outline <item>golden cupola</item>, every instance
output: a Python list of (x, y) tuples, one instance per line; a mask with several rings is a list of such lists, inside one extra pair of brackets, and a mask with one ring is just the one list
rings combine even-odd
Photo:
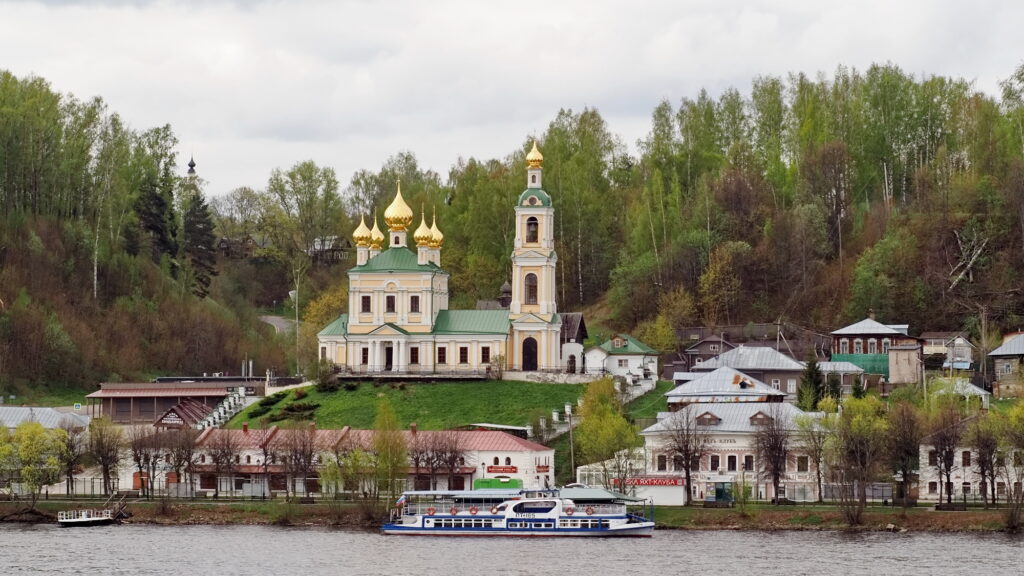
[(374, 220), (374, 225), (370, 233), (370, 248), (374, 250), (380, 250), (385, 238), (385, 237), (378, 225), (377, 219), (375, 215)]
[(543, 156), (539, 150), (537, 146), (536, 139), (533, 143), (532, 150), (528, 153), (526, 157), (528, 164), (529, 168), (540, 168), (542, 164), (543, 160)]
[(440, 248), (443, 244), (444, 240), (444, 236), (437, 226), (436, 221), (436, 210), (435, 208), (432, 225), (430, 231), (432, 237), (429, 244), (431, 248)]
[(369, 247), (371, 240), (371, 230), (366, 225), (364, 216), (361, 215), (360, 225), (354, 230), (352, 237), (357, 247)]
[(429, 246), (433, 238), (433, 234), (431, 228), (426, 225), (425, 216), (424, 211), (421, 210), (421, 223), (415, 232), (413, 237), (418, 247), (425, 247)]
[(396, 197), (386, 210), (384, 214), (384, 218), (389, 230), (395, 232), (404, 232), (411, 224), (415, 215), (412, 210), (404, 200), (402, 196), (399, 181), (398, 183)]

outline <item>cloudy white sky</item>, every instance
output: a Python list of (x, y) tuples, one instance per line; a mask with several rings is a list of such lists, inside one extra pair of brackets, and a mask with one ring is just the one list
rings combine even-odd
[(752, 77), (798, 71), (831, 73), (839, 63), (862, 69), (874, 62), (892, 61), (914, 75), (950, 75), (973, 80), (977, 88), (991, 94), (1024, 58), (1024, 3), (973, 1), (735, 1), (723, 0), (494, 2), (486, 0), (378, 1), (61, 1), (37, 2), (0, 0), (0, 69), (47, 78), (54, 89), (84, 98), (99, 95), (136, 130), (170, 123), (178, 136), (181, 166), (193, 154), (210, 193), (219, 195), (239, 186), (264, 187), (271, 170), (307, 159), (335, 168), (343, 186), (357, 169), (378, 169), (391, 154), (411, 150), (423, 165), (444, 174), (459, 156), (503, 157), (531, 135), (541, 133), (560, 108), (597, 107), (615, 132), (631, 147), (648, 132), (650, 114), (659, 100), (693, 97), (702, 86), (715, 94), (732, 85), (747, 93)]

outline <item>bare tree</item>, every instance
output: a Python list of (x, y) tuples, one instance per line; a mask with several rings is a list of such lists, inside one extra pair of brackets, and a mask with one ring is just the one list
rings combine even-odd
[(957, 449), (960, 445), (962, 440), (964, 425), (959, 409), (954, 402), (947, 402), (940, 405), (932, 416), (930, 428), (931, 433), (927, 438), (928, 442), (936, 452), (936, 461), (935, 466), (940, 478), (940, 502), (944, 492), (948, 504), (952, 504), (952, 473), (957, 467), (956, 461)]
[(221, 480), (224, 475), (228, 475), (230, 490), (234, 490), (234, 474), (240, 454), (240, 447), (239, 442), (232, 430), (217, 429), (209, 445), (209, 451), (216, 475), (214, 498), (218, 498)]
[(888, 411), (888, 426), (889, 430), (887, 451), (889, 459), (890, 469), (901, 476), (901, 496), (904, 508), (909, 507), (910, 503), (910, 488), (914, 482), (915, 471), (919, 469), (920, 447), (924, 427), (921, 415), (917, 407), (908, 402), (898, 402)]
[(680, 458), (683, 463), (686, 489), (686, 495), (685, 504), (689, 506), (692, 502), (692, 473), (693, 463), (699, 462), (706, 452), (709, 444), (709, 433), (700, 423), (700, 417), (694, 404), (690, 404), (672, 414), (666, 423), (666, 433), (663, 440), (665, 448)]
[(151, 496), (152, 481), (156, 462), (160, 455), (160, 441), (154, 429), (150, 426), (139, 425), (128, 428), (128, 445), (130, 456), (136, 467), (139, 477), (142, 494), (147, 497)]
[(760, 420), (756, 423), (757, 429), (754, 436), (755, 449), (760, 466), (760, 474), (763, 479), (771, 482), (773, 487), (773, 500), (777, 503), (781, 478), (786, 471), (786, 464), (789, 454), (790, 430), (788, 421), (784, 414), (780, 404), (772, 404), (766, 413), (761, 414)]
[(101, 468), (103, 482), (104, 494), (110, 494), (112, 490), (111, 479), (117, 472), (121, 459), (121, 452), (124, 446), (124, 436), (121, 429), (106, 418), (95, 418), (89, 423), (88, 452)]
[(987, 414), (976, 419), (969, 425), (965, 434), (965, 442), (975, 451), (976, 465), (984, 487), (982, 495), (985, 506), (996, 503), (996, 476), (1000, 466), (1000, 462), (1005, 460), (999, 452), (999, 432), (996, 425), (996, 421)]
[(1001, 444), (1004, 451), (1011, 455), (1006, 459), (1002, 460), (1001, 474), (1007, 488), (1007, 507), (1005, 513), (1005, 521), (1007, 530), (1013, 532), (1020, 530), (1022, 526), (1022, 512), (1024, 512), (1024, 490), (1019, 487), (1019, 483), (1024, 482), (1024, 405), (1017, 404), (1006, 417), (1002, 427)]
[[(424, 475), (420, 472), (424, 469), (429, 467), (429, 463), (433, 461), (433, 451), (430, 446), (431, 434), (419, 433), (416, 428), (415, 422), (410, 425), (410, 433), (407, 447), (409, 459), (413, 469), (414, 479), (414, 486)], [(433, 473), (427, 477), (430, 484), (428, 484), (432, 489)]]
[(256, 440), (260, 450), (260, 456), (262, 468), (264, 485), (263, 492), (264, 496), (271, 489), (269, 471), (270, 466), (276, 464), (279, 457), (279, 452), (277, 444), (273, 440), (279, 429), (275, 426), (269, 426), (267, 419), (261, 419), (259, 428), (255, 432), (257, 436)]
[(821, 417), (817, 417), (810, 414), (799, 416), (794, 420), (797, 427), (796, 439), (799, 449), (813, 462), (815, 469), (818, 502), (823, 502), (823, 482), (824, 462), (828, 445), (832, 437), (833, 433), (831, 426), (831, 415), (827, 414)]
[(463, 436), (457, 431), (451, 430), (436, 432), (439, 439), (439, 449), (440, 461), (448, 473), (448, 488), (451, 489), (453, 485), (459, 469), (465, 462), (465, 445), (463, 441)]
[(317, 456), (316, 428), (312, 422), (297, 422), (294, 428), (283, 430), (279, 447), (280, 453), (289, 477), (289, 484), (293, 497), (298, 495), (297, 483), (298, 479), (303, 479), (303, 492), (309, 494), (307, 483), (315, 473)]
[(168, 436), (168, 446), (170, 458), (170, 465), (178, 482), (191, 487), (195, 454), (195, 443), (199, 435), (199, 431), (192, 428), (187, 427), (171, 432)]
[(62, 466), (66, 482), (66, 494), (70, 495), (75, 493), (74, 478), (77, 469), (88, 450), (88, 438), (86, 433), (87, 429), (72, 418), (64, 417), (59, 421), (59, 427), (66, 432), (65, 443), (65, 450), (62, 456)]

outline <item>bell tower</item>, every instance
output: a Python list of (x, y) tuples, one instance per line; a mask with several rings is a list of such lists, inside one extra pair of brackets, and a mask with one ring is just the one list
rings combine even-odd
[(525, 314), (533, 314), (549, 322), (556, 313), (555, 286), (557, 256), (554, 249), (553, 224), (554, 211), (550, 197), (541, 187), (543, 158), (534, 141), (533, 148), (527, 156), (527, 189), (519, 196), (515, 209), (516, 236), (512, 256), (512, 297), (509, 309), (513, 318)]

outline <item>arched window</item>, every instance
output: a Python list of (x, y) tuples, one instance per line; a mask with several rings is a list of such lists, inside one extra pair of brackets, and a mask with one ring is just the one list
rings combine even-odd
[(500, 462), (498, 457), (494, 457), (493, 460), (493, 465), (497, 466), (499, 463)]
[(512, 464), (511, 459), (510, 457), (506, 457), (505, 460), (505, 464), (506, 466), (510, 466)]
[(526, 275), (525, 280), (526, 304), (537, 304), (538, 296), (537, 276), (531, 273)]
[(537, 218), (530, 216), (526, 222), (526, 242), (530, 243), (534, 243), (538, 242), (538, 233), (539, 227)]

